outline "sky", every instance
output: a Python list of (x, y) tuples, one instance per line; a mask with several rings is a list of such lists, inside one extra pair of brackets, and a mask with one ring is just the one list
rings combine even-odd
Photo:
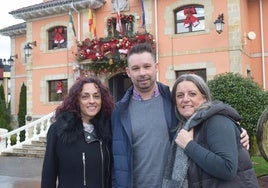
[[(0, 10), (0, 19), (1, 17), (0, 25), (0, 29), (14, 25), (20, 23), (24, 22), (24, 20), (16, 19), (10, 14), (9, 13), (9, 12), (25, 7), (43, 2), (43, 0), (8, 0), (8, 3), (6, 0), (6, 3), (1, 3)], [(0, 35), (0, 58), (3, 59), (8, 59), (12, 54), (11, 55), (10, 43), (10, 38), (2, 35)]]

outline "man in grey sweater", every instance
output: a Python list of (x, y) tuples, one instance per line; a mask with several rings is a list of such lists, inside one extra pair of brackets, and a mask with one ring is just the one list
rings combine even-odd
[[(149, 187), (160, 188), (162, 183), (163, 173), (164, 166), (167, 158), (167, 150), (174, 135), (173, 131), (177, 125), (177, 121), (174, 108), (171, 102), (170, 90), (168, 86), (162, 84), (156, 81), (156, 77), (158, 69), (154, 51), (150, 44), (141, 43), (132, 47), (128, 54), (128, 66), (126, 70), (134, 85), (129, 88), (124, 96), (120, 101), (116, 103), (112, 116), (112, 127), (113, 137), (112, 146), (114, 162), (113, 167), (113, 188), (147, 188)], [(242, 134), (242, 142), (248, 146), (248, 136), (245, 131)]]

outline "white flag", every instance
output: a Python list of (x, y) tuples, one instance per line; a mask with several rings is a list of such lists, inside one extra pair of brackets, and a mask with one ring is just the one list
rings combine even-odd
[(72, 28), (72, 31), (75, 37), (76, 37), (76, 33), (74, 25), (73, 16), (71, 12), (71, 10), (69, 10), (69, 26), (71, 30)]

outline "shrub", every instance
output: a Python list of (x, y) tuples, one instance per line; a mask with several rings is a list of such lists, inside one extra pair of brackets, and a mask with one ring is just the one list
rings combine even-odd
[(9, 132), (10, 130), (11, 132), (12, 128), (10, 124), (12, 120), (12, 116), (11, 116), (9, 107), (6, 106), (4, 90), (3, 85), (0, 85), (0, 128), (3, 128), (8, 130)]
[(214, 99), (220, 100), (230, 105), (236, 109), (240, 114), (242, 116), (241, 125), (244, 129), (246, 129), (250, 137), (250, 142), (252, 145), (256, 132), (258, 120), (260, 116), (267, 106), (268, 104), (268, 93), (262, 89), (259, 85), (250, 78), (246, 78), (241, 75), (237, 73), (227, 73), (221, 74), (216, 76), (213, 80), (208, 81), (208, 85), (211, 91), (212, 97)]
[[(26, 87), (24, 83), (23, 83), (21, 87), (20, 96), (19, 106), (18, 117), (18, 123), (19, 127), (21, 127), (25, 125), (25, 117), (27, 113), (27, 105), (26, 107), (27, 102), (26, 98), (27, 96)], [(25, 133), (23, 132), (21, 132), (20, 139), (22, 142), (25, 138)]]
[(5, 97), (4, 88), (2, 84), (0, 86), (0, 98), (2, 101), (5, 107), (6, 104), (5, 103)]

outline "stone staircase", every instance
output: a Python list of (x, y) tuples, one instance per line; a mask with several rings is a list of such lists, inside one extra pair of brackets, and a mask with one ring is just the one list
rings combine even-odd
[[(53, 117), (54, 113), (54, 112), (51, 113), (43, 117), (24, 126), (9, 132), (0, 135), (1, 140), (0, 145), (0, 155), (5, 156), (30, 157), (43, 158), (45, 153), (46, 145), (46, 136), (48, 129), (51, 124), (51, 118)], [(25, 133), (25, 139), (24, 141), (20, 141), (20, 135), (23, 130)], [(14, 145), (11, 140), (15, 140), (16, 142)]]
[(29, 143), (25, 143), (20, 145), (22, 146), (15, 147), (10, 151), (5, 151), (1, 152), (1, 155), (4, 156), (11, 156), (24, 157), (28, 157), (43, 158), (45, 153), (46, 145), (46, 137), (44, 136), (40, 136), (38, 139), (34, 140), (33, 140)]

